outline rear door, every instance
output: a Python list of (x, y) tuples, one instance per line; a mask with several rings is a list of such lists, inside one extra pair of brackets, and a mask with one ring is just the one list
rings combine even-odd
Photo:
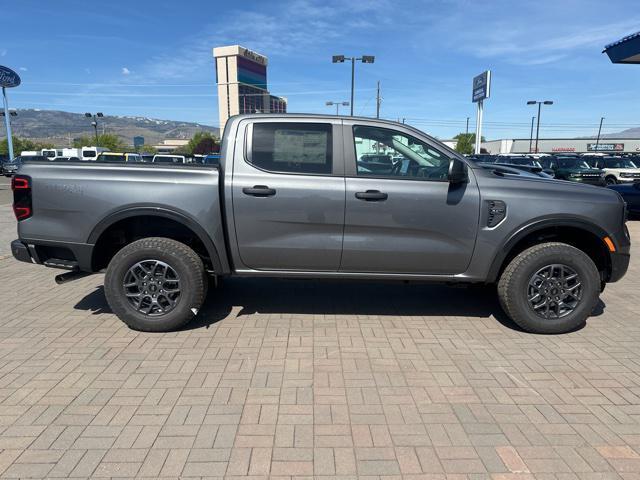
[(342, 247), (345, 201), (345, 188), (341, 122), (337, 120), (324, 120), (301, 118), (286, 120), (279, 118), (248, 122), (240, 125), (238, 135), (244, 135), (244, 150), (236, 148), (233, 165), (232, 196), (237, 250), (245, 268), (262, 270), (338, 271)]
[[(426, 139), (419, 139), (411, 130), (389, 128), (383, 125), (364, 125), (345, 120), (344, 135), (345, 140), (346, 208), (343, 253), (340, 271), (355, 272), (425, 274), (455, 274), (464, 272), (468, 267), (474, 250), (478, 226), (480, 202), (478, 186), (470, 170), (468, 184), (452, 185), (448, 182), (449, 155)], [(370, 168), (366, 159), (372, 155), (387, 155), (394, 163), (388, 171)]]

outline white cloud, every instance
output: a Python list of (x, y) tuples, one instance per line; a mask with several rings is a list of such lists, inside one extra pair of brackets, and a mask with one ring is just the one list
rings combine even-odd
[(7, 49), (0, 49), (0, 57), (4, 57), (8, 52)]
[(122, 67), (122, 69), (121, 71), (122, 75), (128, 75), (132, 72), (126, 67)]
[(257, 51), (271, 58), (276, 56), (312, 54), (330, 43), (338, 44), (358, 32), (377, 29), (389, 22), (390, 0), (352, 0), (348, 2), (337, 0), (288, 0), (274, 13), (265, 13), (253, 11), (231, 11), (216, 22), (208, 25), (197, 34), (186, 39), (177, 50), (171, 50), (151, 58), (135, 70), (149, 80), (192, 77), (194, 72), (208, 68), (213, 69), (212, 47), (238, 44)]
[(19, 67), (19, 70), (24, 72), (28, 71), (28, 68), (26, 67)]

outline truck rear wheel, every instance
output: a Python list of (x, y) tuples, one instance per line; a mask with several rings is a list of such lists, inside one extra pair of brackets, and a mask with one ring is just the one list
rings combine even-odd
[(522, 252), (511, 261), (502, 274), (498, 284), (498, 294), (501, 305), (507, 315), (524, 330), (533, 333), (566, 333), (583, 325), (598, 301), (601, 281), (599, 273), (592, 259), (579, 249), (564, 243), (551, 242), (533, 246)]
[(201, 307), (206, 294), (206, 276), (202, 261), (192, 249), (177, 241), (166, 238), (152, 237), (135, 241), (124, 247), (113, 257), (108, 266), (105, 278), (105, 294), (110, 307), (117, 316), (132, 329), (149, 332), (164, 332), (174, 330), (188, 323)]

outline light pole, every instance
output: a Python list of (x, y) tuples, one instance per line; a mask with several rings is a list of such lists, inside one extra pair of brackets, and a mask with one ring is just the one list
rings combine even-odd
[(527, 101), (527, 105), (533, 105), (537, 104), (538, 106), (538, 114), (537, 123), (536, 134), (535, 153), (538, 153), (539, 129), (540, 127), (541, 105), (543, 104), (546, 105), (552, 105), (554, 101), (545, 100), (547, 101), (538, 101), (532, 100), (534, 101)]
[(350, 103), (345, 101), (341, 102), (337, 101), (327, 101), (325, 102), (326, 106), (334, 106), (335, 104), (336, 110), (336, 115), (339, 115), (339, 108), (341, 105), (344, 106), (348, 106), (351, 104)]
[(598, 152), (599, 144), (599, 143), (601, 132), (603, 121), (605, 118), (606, 117), (601, 117), (600, 122), (597, 138), (596, 145), (596, 152)]
[(5, 87), (2, 87), (3, 100), (4, 104), (4, 109), (0, 111), (0, 116), (5, 117), (5, 124), (7, 135), (7, 144), (9, 157), (9, 161), (13, 161), (14, 158), (13, 143), (11, 126), (10, 117), (14, 117), (17, 116), (17, 111), (14, 109), (9, 109), (7, 100)]
[(529, 153), (531, 153), (532, 149), (533, 134), (534, 122), (536, 117), (534, 116), (532, 116), (531, 121), (530, 139), (529, 148)]
[(89, 112), (85, 113), (85, 117), (89, 118), (93, 118), (93, 120), (90, 124), (94, 127), (96, 142), (96, 146), (98, 147), (99, 140), (97, 126), (98, 125), (97, 118), (101, 118), (104, 116), (102, 112), (97, 112), (96, 114), (88, 113)]
[(354, 112), (354, 99), (355, 77), (355, 61), (362, 61), (362, 63), (374, 63), (376, 57), (369, 55), (364, 55), (361, 57), (347, 57), (343, 55), (332, 55), (332, 63), (344, 63), (346, 59), (351, 61), (351, 99), (350, 104), (351, 108), (350, 115), (353, 116)]

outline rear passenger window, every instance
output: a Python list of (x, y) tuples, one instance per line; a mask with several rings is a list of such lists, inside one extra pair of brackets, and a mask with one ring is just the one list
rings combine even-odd
[(250, 163), (258, 168), (274, 172), (318, 174), (332, 174), (332, 124), (292, 123), (286, 123), (257, 123), (253, 125), (252, 147)]

